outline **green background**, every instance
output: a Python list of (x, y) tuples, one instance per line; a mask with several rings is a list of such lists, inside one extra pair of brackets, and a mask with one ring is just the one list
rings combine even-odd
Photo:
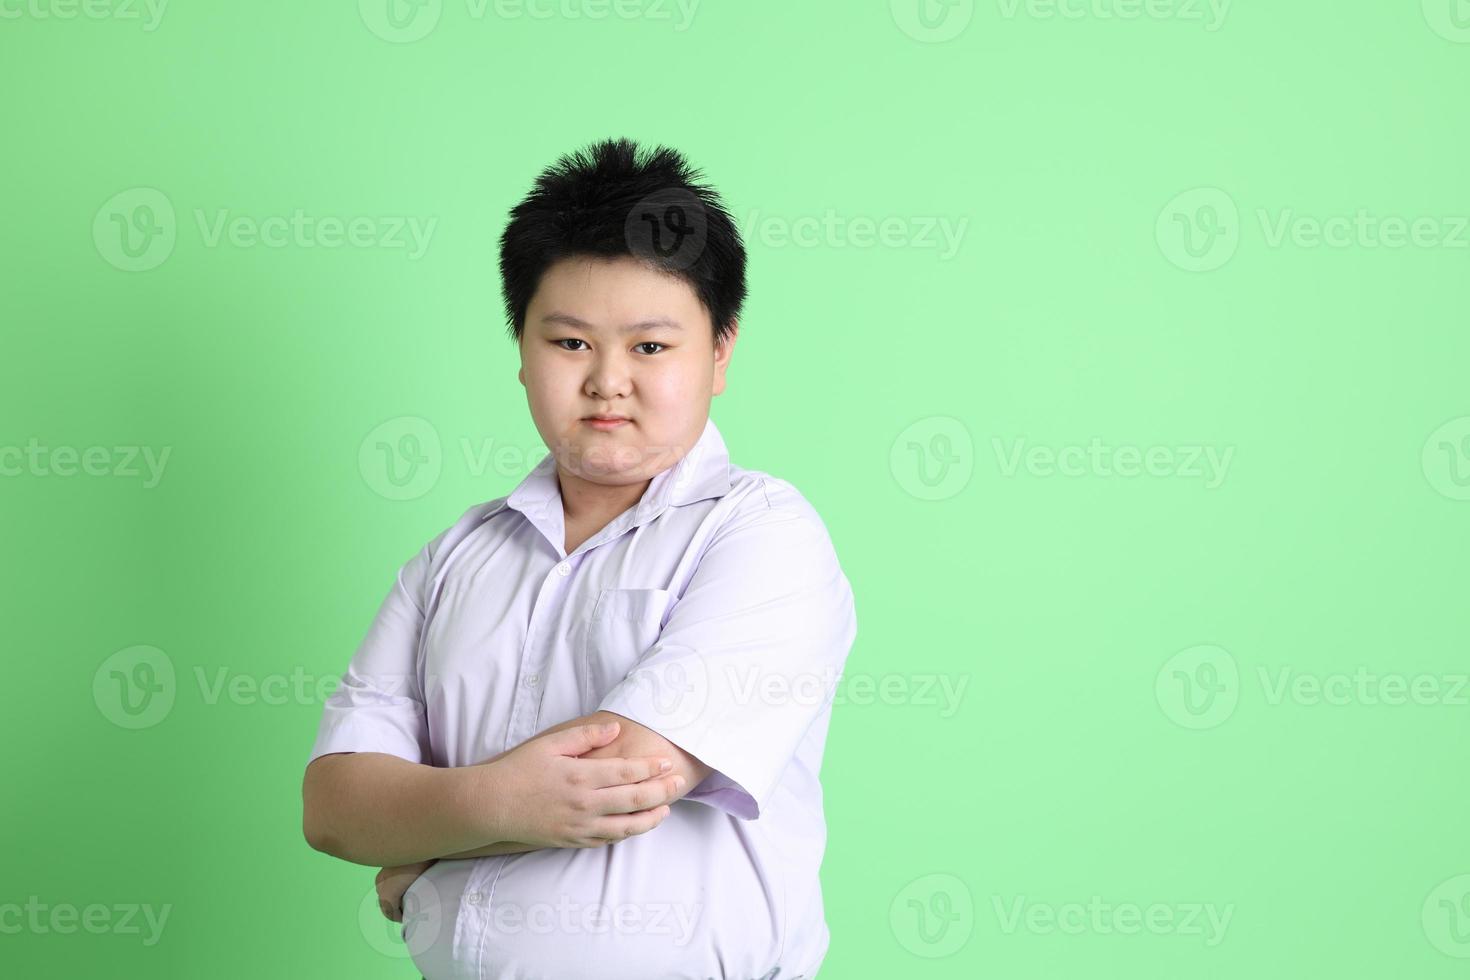
[[(0, 447), (106, 447), (112, 476), (64, 475), (30, 463), (0, 477), (6, 696), (0, 904), (171, 906), (162, 934), (0, 931), (0, 972), (13, 976), (416, 977), (358, 925), (374, 871), (312, 852), (300, 835), (300, 776), (322, 710), (313, 682), (340, 675), (401, 563), (472, 504), (508, 493), (541, 452), (501, 319), (496, 247), (506, 212), (556, 156), (608, 135), (676, 146), (707, 172), (748, 234), (751, 292), (729, 381), (713, 410), (736, 463), (792, 481), (825, 518), (856, 595), (859, 624), (822, 771), (830, 836), (823, 876), (832, 943), (822, 977), (1463, 977), (1470, 946), (1470, 838), (1466, 834), (1466, 556), (1470, 552), (1465, 93), (1470, 76), (1470, 4), (1233, 3), (1222, 20), (1194, 0), (1014, 5), (1009, 0), (932, 7), (704, 1), (686, 24), (675, 6), (644, 0), (595, 20), (584, 7), (425, 6), (400, 34), (371, 3), (170, 3), (159, 20), (59, 15), (64, 0), (31, 0), (0, 17), (0, 378)], [(199, 221), (294, 214), (436, 221), (427, 248), (210, 243)], [(379, 425), (421, 417), (440, 440), (438, 475), (400, 500), (359, 453)], [(154, 647), (176, 671), (174, 703), (155, 725), (128, 729), (105, 692), (116, 653)], [(136, 187), (164, 195), (174, 246), (148, 270), (128, 271), (112, 215), (141, 220)], [(117, 447), (171, 448), (160, 480), (128, 475)], [(1078, 454), (1096, 439), (1108, 452), (1066, 475), (1015, 448)], [(1216, 486), (1186, 465), (1191, 446), (1231, 454)], [(1118, 476), (1118, 446), (1159, 453), (1157, 472)], [(1312, 244), (1310, 220), (1357, 222), (1331, 244)], [(255, 690), (294, 677), (308, 690), (268, 704)], [(1129, 932), (1126, 902), (1173, 925)], [(1388, 248), (1381, 237), (1419, 220), (1418, 241)], [(966, 685), (952, 712), (926, 684)], [(1231, 915), (1220, 935), (1190, 905)], [(964, 229), (952, 253), (934, 226)]]

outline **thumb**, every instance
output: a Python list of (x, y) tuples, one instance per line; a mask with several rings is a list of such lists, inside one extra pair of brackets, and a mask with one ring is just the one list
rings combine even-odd
[(578, 755), (609, 743), (615, 739), (620, 729), (619, 723), (612, 722), (605, 725), (593, 723), (578, 726), (556, 733), (553, 738), (552, 748), (556, 753), (566, 755)]

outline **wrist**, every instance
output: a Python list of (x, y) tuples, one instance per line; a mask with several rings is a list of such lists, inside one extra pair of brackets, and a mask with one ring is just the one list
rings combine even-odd
[(503, 768), (491, 761), (450, 770), (457, 775), (456, 807), (480, 845), (506, 840), (506, 819)]

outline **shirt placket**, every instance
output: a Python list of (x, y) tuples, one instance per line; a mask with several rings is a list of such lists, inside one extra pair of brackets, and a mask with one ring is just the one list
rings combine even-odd
[(511, 717), (502, 749), (507, 751), (535, 735), (546, 681), (546, 668), (553, 644), (540, 641), (549, 621), (555, 623), (554, 611), (562, 606), (574, 571), (581, 561), (581, 555), (574, 555), (553, 565), (544, 577), (533, 605), (520, 659), (518, 677), (512, 704)]

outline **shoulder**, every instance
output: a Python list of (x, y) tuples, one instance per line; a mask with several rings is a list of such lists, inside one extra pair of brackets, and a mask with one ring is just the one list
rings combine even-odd
[(465, 539), (492, 518), (507, 510), (508, 494), (492, 500), (474, 504), (465, 510), (455, 522), (437, 534), (425, 547), (436, 567), (442, 567), (445, 558)]
[(457, 547), (488, 520), (504, 510), (508, 499), (508, 495), (475, 504), (464, 511), (454, 522), (437, 533), (412, 557), (400, 569), (398, 576), (400, 583), (423, 609), (428, 586), (440, 573)]
[(819, 622), (828, 623), (834, 636), (855, 620), (852, 589), (826, 525), (812, 501), (790, 481), (766, 472), (731, 467), (731, 490), (718, 504), (725, 512), (699, 557), (699, 567), (750, 605), (777, 614), (784, 608), (800, 608), (809, 625)]
[(790, 481), (765, 471), (746, 469), (732, 464), (730, 468), (731, 490), (722, 498), (719, 509), (723, 511), (715, 539), (733, 535), (759, 528), (769, 529), (764, 536), (780, 536), (791, 542), (805, 541), (829, 552), (832, 546), (827, 526), (814, 505), (803, 492)]
[(726, 499), (736, 498), (735, 510), (743, 514), (769, 512), (813, 522), (825, 526), (816, 508), (803, 492), (788, 480), (765, 471), (742, 468), (732, 464), (730, 468), (731, 490)]

